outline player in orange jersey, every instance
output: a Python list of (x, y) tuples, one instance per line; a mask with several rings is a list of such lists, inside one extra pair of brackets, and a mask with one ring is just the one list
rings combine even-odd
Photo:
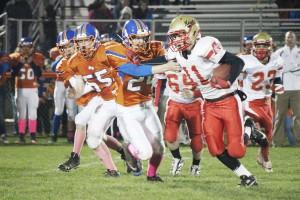
[(149, 160), (147, 172), (147, 181), (162, 181), (157, 172), (163, 157), (165, 146), (163, 141), (161, 125), (152, 103), (152, 74), (161, 73), (170, 70), (179, 70), (179, 66), (173, 62), (162, 65), (153, 66), (151, 65), (140, 65), (140, 61), (146, 61), (161, 56), (164, 58), (165, 50), (162, 42), (154, 41), (150, 41), (151, 33), (146, 24), (142, 21), (137, 19), (133, 19), (126, 22), (122, 32), (123, 44), (116, 45), (107, 47), (106, 55), (109, 63), (118, 73), (119, 79), (116, 99), (118, 114), (118, 124), (121, 129), (121, 133), (125, 141), (127, 142), (124, 146), (125, 155), (127, 164), (133, 172), (137, 173), (142, 170), (138, 160)]
[(12, 69), (11, 75), (15, 80), (15, 87), (16, 89), (15, 98), (17, 106), (18, 116), (19, 136), (19, 140), (15, 142), (19, 144), (25, 144), (26, 123), (27, 125), (26, 119), (28, 114), (28, 122), (31, 141), (33, 144), (37, 143), (35, 137), (37, 125), (37, 111), (39, 99), (38, 94), (38, 86), (37, 81), (41, 74), (41, 69), (44, 65), (45, 58), (42, 54), (34, 52), (34, 48), (33, 43), (31, 39), (27, 37), (20, 39), (19, 46), (20, 52), (16, 53), (10, 54), (11, 61), (10, 65)]

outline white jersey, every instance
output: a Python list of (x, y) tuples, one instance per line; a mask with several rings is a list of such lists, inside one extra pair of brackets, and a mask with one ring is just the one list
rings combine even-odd
[(272, 88), (271, 88), (274, 84), (274, 79), (282, 76), (283, 65), (283, 61), (277, 54), (271, 54), (270, 61), (266, 64), (262, 64), (257, 58), (252, 55), (241, 55), (240, 57), (245, 63), (242, 73), (243, 79), (243, 86), (242, 90), (246, 93), (247, 97), (246, 101), (251, 101), (257, 99), (262, 99), (268, 97), (272, 95)]
[(167, 79), (166, 90), (170, 91), (169, 92), (169, 99), (171, 99), (177, 102), (186, 104), (194, 102), (198, 100), (197, 98), (183, 98), (179, 91), (181, 91), (186, 89), (194, 91), (197, 88), (196, 83), (193, 82), (183, 71), (181, 72), (174, 72), (168, 71), (164, 73), (164, 76), (161, 76), (158, 78), (163, 79)]
[(198, 86), (202, 94), (204, 99), (214, 99), (233, 92), (237, 89), (237, 83), (236, 81), (232, 84), (230, 88), (226, 89), (219, 89), (215, 88), (210, 85), (209, 81), (213, 73), (213, 69), (219, 66), (219, 62), (226, 52), (223, 48), (221, 44), (218, 39), (213, 37), (207, 36), (198, 40), (190, 55), (187, 56), (187, 59), (183, 57), (183, 55), (179, 52), (174, 53), (169, 48), (168, 52), (167, 59), (176, 59), (177, 61), (182, 67), (185, 72), (191, 80), (195, 82)]

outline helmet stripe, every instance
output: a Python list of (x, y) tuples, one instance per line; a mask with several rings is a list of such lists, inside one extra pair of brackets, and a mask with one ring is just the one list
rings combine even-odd
[(137, 30), (141, 30), (141, 27), (138, 21), (134, 19), (132, 20), (135, 22), (137, 29)]
[(137, 19), (137, 20), (140, 25), (141, 26), (143, 27), (141, 28), (145, 30), (146, 28), (145, 24), (143, 23), (144, 22), (139, 19)]
[(68, 40), (66, 33), (66, 31), (62, 32), (64, 33), (64, 40)]
[(62, 35), (64, 34), (60, 33), (60, 42), (62, 42), (63, 38), (62, 40)]

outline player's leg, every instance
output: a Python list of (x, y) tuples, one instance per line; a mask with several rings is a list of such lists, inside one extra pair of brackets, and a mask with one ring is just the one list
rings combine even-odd
[(54, 105), (55, 105), (53, 121), (53, 134), (49, 142), (51, 143), (55, 143), (57, 140), (58, 133), (61, 121), (61, 117), (64, 110), (65, 100), (65, 95), (66, 95), (65, 91), (65, 87), (63, 82), (61, 81), (57, 81), (55, 82), (54, 97)]
[(25, 98), (23, 89), (17, 88), (15, 94), (15, 99), (17, 108), (18, 122), (18, 126), (19, 140), (14, 143), (22, 144), (25, 143), (25, 138), (26, 124), (27, 110), (26, 106), (27, 106), (26, 98)]
[(183, 110), (185, 120), (188, 128), (189, 135), (190, 141), (191, 139), (190, 146), (192, 150), (193, 159), (192, 164), (190, 168), (190, 173), (188, 174), (195, 176), (199, 176), (201, 167), (200, 166), (201, 156), (203, 148), (203, 144), (202, 135), (203, 131), (202, 126), (201, 105), (201, 101), (196, 101), (196, 102), (186, 105), (188, 108)]
[(178, 103), (171, 100), (169, 100), (167, 104), (166, 112), (165, 117), (165, 122), (164, 139), (173, 157), (173, 160), (171, 166), (170, 173), (173, 175), (179, 175), (184, 164), (184, 161), (181, 156), (180, 151), (180, 144), (178, 140), (177, 141), (178, 135), (178, 130), (183, 118), (183, 116), (180, 108)]
[(145, 107), (144, 107), (146, 114), (145, 123), (143, 124), (146, 136), (152, 147), (153, 151), (153, 153), (151, 157), (148, 162), (147, 177), (147, 181), (163, 181), (158, 175), (158, 169), (161, 164), (165, 150), (165, 145), (163, 140), (163, 136), (161, 124), (154, 108), (151, 101), (147, 102), (145, 102)]
[(37, 89), (27, 89), (27, 100), (28, 118), (28, 123), (31, 140), (31, 143), (36, 143), (36, 137), (37, 121), (37, 111), (39, 100)]

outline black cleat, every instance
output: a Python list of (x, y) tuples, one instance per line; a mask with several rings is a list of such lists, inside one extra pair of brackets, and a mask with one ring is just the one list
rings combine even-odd
[(58, 168), (63, 171), (68, 172), (72, 169), (75, 169), (79, 167), (80, 163), (80, 159), (79, 155), (73, 152), (72, 151), (71, 156), (66, 162), (59, 165)]
[(254, 143), (258, 143), (260, 146), (261, 147), (267, 147), (268, 143), (268, 140), (266, 136), (263, 132), (259, 130), (254, 122), (250, 117), (246, 116), (245, 119), (245, 126), (251, 127), (251, 131), (250, 140), (254, 142)]
[(107, 177), (120, 177), (120, 175), (119, 171), (107, 169), (107, 172), (104, 173), (104, 176)]
[(242, 182), (238, 185), (242, 187), (247, 187), (245, 188), (253, 186), (257, 186), (258, 184), (257, 180), (255, 176), (251, 175), (249, 177), (245, 175), (241, 175), (243, 176), (240, 176), (241, 181)]
[(123, 146), (123, 148), (125, 156), (125, 160), (127, 168), (127, 172), (129, 173), (133, 173), (135, 177), (136, 176), (140, 176), (142, 173), (142, 165), (141, 161), (135, 158), (128, 149), (129, 143), (124, 143)]
[(147, 176), (147, 181), (150, 182), (165, 182), (157, 175), (151, 177), (149, 176)]

